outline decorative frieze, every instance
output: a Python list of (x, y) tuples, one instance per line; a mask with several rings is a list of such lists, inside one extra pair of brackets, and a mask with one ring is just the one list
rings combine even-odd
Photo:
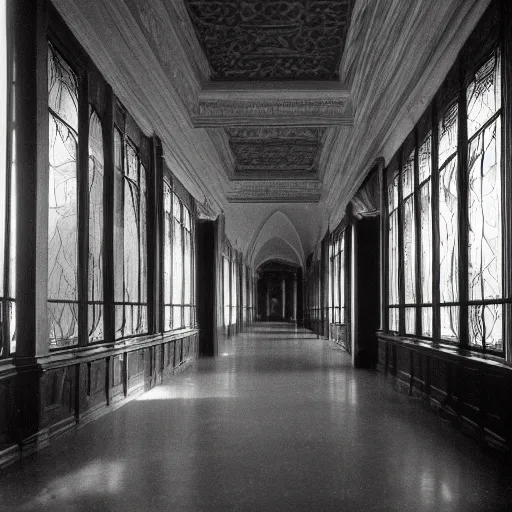
[(271, 180), (273, 181), (239, 180), (241, 181), (231, 181), (232, 187), (227, 193), (227, 198), (230, 203), (251, 202), (284, 202), (315, 203), (320, 200), (321, 190), (321, 183), (317, 180)]

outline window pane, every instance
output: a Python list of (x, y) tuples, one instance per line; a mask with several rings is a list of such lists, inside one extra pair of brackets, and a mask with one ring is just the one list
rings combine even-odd
[(390, 305), (397, 305), (399, 301), (398, 260), (398, 218), (397, 211), (394, 211), (389, 217), (388, 249), (389, 264), (389, 295), (388, 299)]
[(414, 335), (416, 332), (415, 324), (416, 314), (416, 308), (405, 308), (405, 330), (406, 334)]
[(390, 213), (398, 207), (398, 182), (399, 178), (398, 169), (394, 168), (388, 171), (388, 187), (387, 185), (388, 191), (388, 212)]
[(137, 181), (138, 161), (135, 150), (130, 145), (126, 145), (126, 162), (124, 182), (124, 244), (123, 248), (124, 262), (124, 285), (123, 302), (139, 302), (139, 264), (140, 232), (138, 228), (139, 220), (139, 189)]
[(441, 168), (446, 161), (456, 152), (457, 148), (458, 126), (458, 104), (455, 104), (448, 108), (439, 123), (439, 167)]
[(76, 132), (78, 132), (78, 77), (71, 68), (55, 50), (50, 43), (48, 49), (48, 90), (49, 108), (66, 124)]
[(139, 243), (139, 302), (143, 303), (147, 303), (147, 279), (148, 275), (147, 262), (147, 206), (148, 202), (147, 191), (148, 176), (146, 167), (140, 162), (139, 194), (140, 192), (139, 217), (139, 230), (140, 234)]
[(224, 315), (224, 326), (228, 326), (230, 319), (230, 293), (229, 278), (230, 274), (229, 269), (229, 262), (227, 258), (223, 256), (223, 293)]
[(77, 188), (78, 96), (78, 80), (75, 74), (56, 51), (49, 44), (48, 51), (49, 150), (49, 195), (48, 228), (48, 299), (55, 301), (67, 301), (63, 303), (53, 302), (48, 305), (49, 313), (49, 322), (50, 344), (54, 346), (63, 346), (78, 343), (77, 305), (73, 302), (77, 300), (78, 257), (77, 250), (78, 233)]
[(419, 183), (421, 183), (427, 179), (431, 176), (432, 157), (431, 152), (431, 133), (429, 133), (422, 144), (419, 149), (419, 153), (418, 157), (419, 161)]
[(398, 308), (389, 308), (389, 331), (398, 332), (399, 328), (399, 312)]
[(231, 265), (232, 269), (232, 273), (231, 296), (231, 325), (236, 323), (238, 299), (237, 294), (238, 285), (237, 278), (237, 267), (236, 262), (232, 261)]
[(476, 73), (474, 79), (468, 87), (466, 92), (467, 102), (468, 136), (470, 138), (501, 108), (501, 62), (498, 50)]
[(432, 308), (430, 307), (424, 307), (421, 309), (422, 313), (422, 335), (426, 337), (432, 337)]
[(458, 341), (459, 335), (459, 306), (444, 306), (440, 308), (440, 322), (441, 336), (444, 340), (453, 342)]
[(413, 192), (414, 182), (414, 162), (415, 152), (413, 151), (410, 155), (408, 159), (404, 163), (402, 171), (402, 195), (403, 199), (407, 198)]
[(469, 321), (469, 345), (482, 348), (484, 343), (486, 348), (492, 350), (499, 351), (503, 351), (502, 316), (502, 305), (498, 304), (492, 304), (488, 305), (484, 305), (470, 306), (468, 311)]
[(49, 302), (48, 305), (50, 346), (57, 346), (62, 347), (76, 344), (78, 339), (78, 303), (73, 303)]
[[(164, 181), (164, 274), (163, 278), (164, 300), (164, 305), (168, 305), (172, 304), (171, 287), (172, 274), (171, 269), (172, 227), (172, 194), (170, 186), (167, 181)], [(170, 312), (170, 308), (165, 307), (164, 322), (164, 330), (168, 330), (172, 329), (172, 322)]]
[(414, 197), (410, 196), (404, 203), (403, 210), (404, 234), (404, 264), (405, 304), (411, 304), (416, 302), (416, 274), (415, 270), (416, 266), (416, 240), (414, 216)]
[(192, 282), (191, 265), (192, 261), (191, 246), (191, 235), (189, 231), (184, 231), (184, 247), (185, 251), (184, 272), (185, 272), (184, 279), (185, 280), (184, 285), (185, 286), (184, 293), (184, 304), (192, 304)]
[(458, 197), (457, 188), (457, 158), (453, 158), (449, 163), (440, 173), (439, 178), (439, 223), (440, 245), (439, 249), (440, 263), (440, 294), (441, 302), (454, 302), (458, 300), (458, 210), (457, 201)]
[(501, 298), (502, 294), (502, 256), (501, 181), (500, 156), (501, 150), (500, 140), (501, 135), (500, 118), (482, 132), (469, 145), (468, 194), (469, 226), (469, 298), (475, 300)]
[[(115, 179), (114, 186), (114, 260), (115, 292), (114, 296), (116, 302), (124, 302), (124, 263), (123, 258), (124, 236), (124, 174), (123, 169), (124, 149), (122, 135), (118, 129), (115, 129), (114, 134)], [(115, 311), (119, 311), (122, 315), (123, 308)]]
[[(103, 191), (104, 167), (102, 126), (97, 113), (91, 110), (89, 129), (89, 265), (88, 288), (88, 301), (103, 302)], [(91, 306), (89, 308), (89, 341), (98, 341), (103, 339), (103, 308), (99, 305)]]
[(421, 258), (421, 281), (422, 303), (428, 303), (432, 301), (432, 251), (431, 196), (431, 184), (429, 179), (419, 190), (420, 212)]

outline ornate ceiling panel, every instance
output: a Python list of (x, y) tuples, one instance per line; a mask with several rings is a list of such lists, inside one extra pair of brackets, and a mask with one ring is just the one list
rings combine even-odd
[(235, 159), (235, 173), (270, 172), (316, 172), (325, 129), (305, 127), (298, 128), (292, 127), (283, 128), (271, 127), (269, 128), (231, 128), (225, 129), (229, 137), (231, 150)]
[(211, 80), (281, 80), (294, 79), (337, 80), (338, 69), (348, 26), (352, 0), (184, 0), (201, 44), (213, 70)]

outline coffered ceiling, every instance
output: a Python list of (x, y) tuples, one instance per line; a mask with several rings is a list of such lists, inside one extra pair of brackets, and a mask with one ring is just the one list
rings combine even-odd
[(186, 6), (198, 37), (212, 68), (211, 80), (336, 80), (350, 15), (350, 0), (329, 1), (323, 0), (185, 0)]
[(239, 178), (245, 176), (249, 178), (259, 176), (267, 178), (277, 174), (281, 177), (285, 175), (292, 177), (299, 175), (312, 175), (316, 174), (325, 129), (308, 127), (268, 128), (243, 128), (227, 128), (226, 131), (229, 137), (229, 144), (235, 159), (235, 175)]
[[(225, 136), (214, 137), (223, 161), (232, 163), (228, 175), (233, 185), (227, 196), (229, 202), (279, 201), (316, 202), (320, 196), (320, 183), (307, 183), (303, 180), (320, 178), (319, 164), (327, 129), (332, 126), (353, 124), (348, 91), (339, 81), (339, 69), (350, 18), (353, 0), (184, 0), (190, 23), (211, 69), (207, 81), (199, 95), (197, 111), (194, 120), (196, 126), (225, 130)], [(299, 180), (292, 184), (272, 188), (267, 185), (270, 179), (276, 186), (284, 180)], [(256, 185), (253, 180), (263, 180), (265, 184)]]

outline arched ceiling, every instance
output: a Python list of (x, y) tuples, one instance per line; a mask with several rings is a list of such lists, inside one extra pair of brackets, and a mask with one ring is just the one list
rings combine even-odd
[(279, 210), (277, 210), (270, 215), (261, 226), (259, 230), (255, 231), (255, 235), (248, 248), (247, 254), (247, 258), (254, 268), (267, 259), (280, 259), (284, 261), (291, 261), (305, 267), (305, 255), (303, 246), (299, 235), (294, 225), (286, 214)]
[(281, 261), (296, 266), (303, 266), (301, 259), (294, 248), (286, 241), (278, 237), (274, 237), (266, 241), (259, 249), (253, 260), (253, 268), (258, 269), (263, 264), (268, 261)]

